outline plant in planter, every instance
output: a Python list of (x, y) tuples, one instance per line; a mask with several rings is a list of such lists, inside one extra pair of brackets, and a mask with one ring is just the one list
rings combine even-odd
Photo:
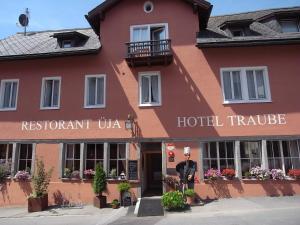
[(36, 173), (32, 178), (32, 180), (34, 192), (29, 196), (28, 201), (28, 212), (34, 212), (41, 211), (45, 210), (48, 206), (48, 188), (50, 181), (51, 176), (53, 169), (53, 168), (47, 171), (45, 170), (45, 166), (43, 161), (38, 159), (36, 161), (36, 169), (37, 167)]
[(251, 176), (252, 176), (259, 180), (266, 180), (270, 178), (270, 171), (266, 169), (262, 169), (261, 167), (257, 166), (250, 169), (250, 171)]
[(169, 210), (176, 210), (183, 209), (185, 206), (184, 196), (182, 192), (178, 191), (173, 191), (175, 192), (166, 192), (162, 197), (162, 203), (163, 207)]
[(205, 174), (205, 177), (210, 180), (213, 181), (218, 179), (222, 177), (222, 175), (220, 171), (221, 170), (214, 169), (213, 168), (209, 169)]
[(285, 175), (283, 171), (280, 169), (272, 169), (270, 172), (273, 180), (283, 180), (285, 179)]
[(195, 191), (192, 189), (188, 189), (184, 191), (184, 194), (186, 198), (186, 204), (191, 205), (194, 203)]
[(72, 173), (71, 169), (67, 168), (64, 169), (64, 173), (63, 177), (66, 178), (71, 178)]
[(252, 177), (250, 172), (246, 172), (245, 171), (244, 176), (246, 179), (251, 179), (251, 177)]
[(122, 182), (118, 184), (118, 187), (117, 187), (120, 193), (121, 201), (121, 203), (123, 206), (128, 204), (124, 204), (124, 200), (127, 198), (128, 201), (129, 199), (131, 204), (131, 199), (129, 191), (131, 187), (131, 185), (127, 182)]
[(106, 180), (106, 176), (105, 172), (100, 164), (97, 164), (96, 166), (94, 179), (93, 180), (93, 188), (94, 192), (97, 196), (94, 199), (94, 206), (98, 208), (102, 208), (106, 207), (106, 200), (107, 202), (106, 196), (103, 196), (102, 193), (103, 192), (106, 190), (107, 181)]
[(229, 180), (232, 180), (235, 176), (235, 170), (230, 168), (225, 168), (227, 169), (223, 169), (222, 174), (224, 176)]
[(18, 171), (14, 177), (14, 179), (15, 179), (19, 181), (26, 181), (30, 179), (31, 177), (29, 173), (30, 172), (24, 171)]
[(119, 202), (117, 199), (114, 199), (111, 204), (112, 208), (115, 209), (119, 208), (120, 203)]
[(86, 179), (93, 179), (94, 175), (95, 175), (95, 171), (91, 169), (86, 170), (84, 171), (84, 175)]
[(290, 171), (289, 169), (288, 175), (293, 178), (296, 179), (300, 179), (300, 169), (291, 169)]
[(115, 168), (111, 170), (109, 175), (112, 179), (116, 179), (117, 175), (117, 170)]
[(80, 172), (81, 171), (76, 170), (72, 172), (71, 175), (71, 179), (73, 179), (77, 180), (81, 179)]

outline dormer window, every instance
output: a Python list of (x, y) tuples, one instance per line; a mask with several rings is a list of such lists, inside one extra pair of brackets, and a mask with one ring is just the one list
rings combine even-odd
[(281, 27), (283, 33), (289, 33), (298, 32), (300, 31), (300, 27), (299, 20), (295, 19), (291, 19), (289, 20), (282, 20), (280, 21)]
[(79, 32), (75, 31), (64, 32), (58, 33), (53, 34), (52, 38), (53, 37), (57, 39), (58, 46), (61, 48), (65, 48), (82, 47), (86, 43), (89, 37)]
[(63, 40), (62, 43), (62, 48), (71, 48), (72, 46), (72, 41), (70, 40)]
[(231, 32), (233, 37), (240, 37), (245, 36), (244, 30), (242, 29), (232, 29)]

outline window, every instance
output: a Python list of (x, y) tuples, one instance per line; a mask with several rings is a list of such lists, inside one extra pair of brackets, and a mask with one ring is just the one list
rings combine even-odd
[(30, 173), (31, 171), (32, 164), (33, 152), (33, 148), (32, 144), (20, 144), (19, 160), (18, 169), (20, 171), (26, 171)]
[(80, 144), (66, 144), (65, 147), (65, 168), (69, 169), (71, 171), (69, 172), (78, 171), (80, 170)]
[(280, 142), (278, 141), (267, 141), (267, 151), (268, 159), (269, 169), (282, 169), (282, 162), (281, 153)]
[(140, 73), (139, 76), (139, 88), (140, 102), (140, 106), (157, 106), (161, 105), (161, 83), (160, 74), (157, 72), (150, 72), (148, 73)]
[(3, 80), (1, 81), (0, 92), (0, 110), (16, 110), (17, 106), (18, 87), (19, 80)]
[(300, 25), (298, 20), (296, 19), (293, 19), (289, 20), (283, 20), (279, 23), (281, 23), (281, 28), (283, 33), (287, 33), (298, 32), (300, 31)]
[(41, 109), (58, 109), (60, 106), (60, 90), (61, 78), (59, 77), (54, 77), (50, 78), (43, 78), (42, 89), (41, 105)]
[(70, 40), (63, 40), (62, 43), (62, 48), (71, 48), (72, 46), (72, 41)]
[(130, 30), (131, 36), (131, 42), (136, 42), (155, 41), (164, 40), (169, 38), (168, 35), (168, 24), (164, 23), (162, 24), (151, 24), (139, 25), (131, 26), (131, 32)]
[(115, 170), (116, 172), (116, 176), (120, 176), (120, 175), (123, 171), (126, 175), (126, 144), (109, 144), (109, 171), (108, 171), (110, 175), (112, 174), (112, 170)]
[(288, 173), (290, 169), (300, 169), (300, 141), (298, 140), (294, 140), (292, 141), (282, 141), (282, 145), (284, 161), (285, 170), (286, 174)]
[(223, 169), (230, 168), (234, 169), (235, 168), (234, 157), (234, 142), (229, 141), (227, 142), (213, 142), (205, 143), (205, 148), (203, 151), (203, 168), (205, 172), (211, 168), (215, 169), (219, 169), (222, 172)]
[(245, 36), (243, 29), (232, 29), (231, 31), (233, 36), (236, 37), (240, 37)]
[(105, 106), (105, 99), (106, 89), (105, 85), (106, 81), (106, 76), (104, 75), (87, 75), (85, 79), (85, 107), (88, 108), (104, 108)]
[(221, 69), (221, 78), (224, 100), (224, 104), (233, 103), (245, 103), (266, 102), (270, 102), (271, 98), (269, 85), (269, 81), (266, 67), (256, 67), (252, 68), (237, 68)]
[(240, 142), (240, 153), (241, 159), (242, 175), (245, 176), (245, 173), (250, 171), (249, 170), (253, 167), (258, 166), (261, 166), (261, 158), (262, 154), (261, 147), (261, 142), (255, 141), (251, 142)]
[(100, 143), (102, 144), (87, 144), (86, 151), (86, 164), (85, 166), (86, 170), (90, 169), (95, 170), (96, 164), (99, 163), (103, 166), (102, 167), (104, 166), (104, 144)]
[(13, 145), (11, 144), (0, 144), (0, 164), (1, 166), (5, 171), (7, 175), (11, 174), (12, 159), (13, 149)]

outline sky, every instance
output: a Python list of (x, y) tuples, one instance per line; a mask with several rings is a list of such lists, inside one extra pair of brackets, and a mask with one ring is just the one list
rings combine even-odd
[[(90, 27), (84, 16), (86, 14), (92, 9), (104, 1), (102, 0), (0, 0), (1, 11), (0, 16), (0, 39), (2, 39), (18, 32), (22, 32), (24, 28), (17, 26), (17, 24), (19, 15), (24, 12), (26, 8), (29, 8), (30, 14), (30, 21), (28, 29), (30, 31), (53, 30), (58, 29), (75, 28)], [(262, 9), (297, 6), (300, 6), (300, 0), (209, 0), (214, 6), (212, 15), (220, 15), (243, 12), (253, 11)]]

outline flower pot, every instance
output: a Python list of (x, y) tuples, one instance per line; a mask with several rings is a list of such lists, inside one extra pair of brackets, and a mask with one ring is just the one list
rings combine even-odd
[(114, 209), (118, 209), (119, 208), (119, 204), (114, 204), (110, 206)]
[(98, 196), (94, 197), (94, 207), (101, 208), (105, 208), (107, 205), (107, 200), (106, 196)]
[(194, 198), (195, 200), (194, 196), (190, 197), (191, 196), (187, 196), (186, 199), (186, 204), (191, 206), (192, 205), (194, 204)]
[(46, 210), (48, 207), (48, 194), (47, 194), (42, 197), (34, 198), (29, 198), (28, 201), (28, 212), (37, 212)]

